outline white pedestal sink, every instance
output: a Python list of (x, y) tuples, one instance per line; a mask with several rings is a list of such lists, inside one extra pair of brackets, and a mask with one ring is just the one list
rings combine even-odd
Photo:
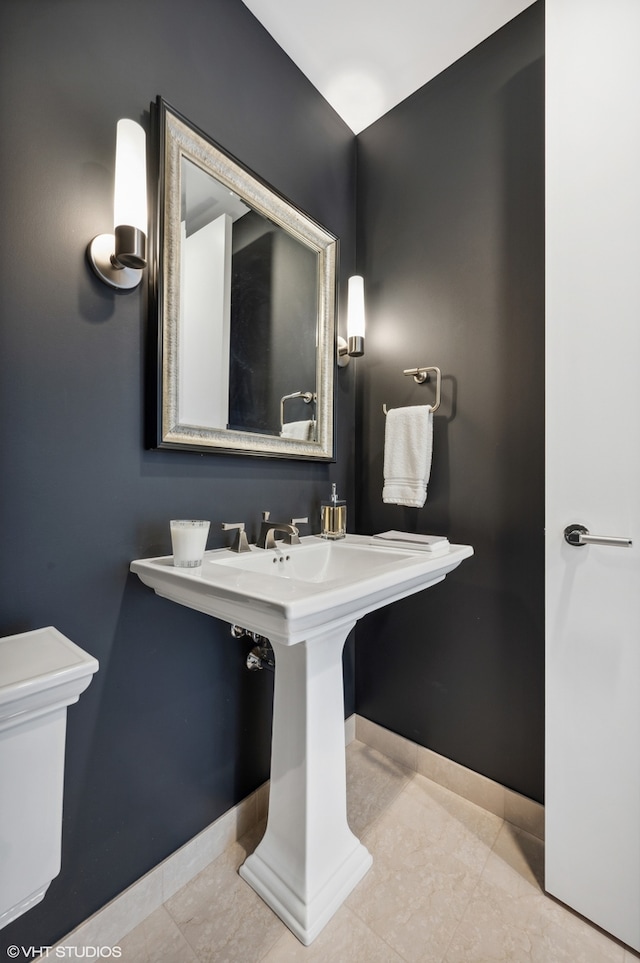
[(226, 549), (206, 552), (201, 569), (176, 569), (170, 557), (134, 561), (130, 568), (159, 595), (269, 637), (274, 649), (276, 665), (269, 811), (266, 832), (261, 842), (239, 872), (305, 945), (311, 943), (371, 865), (371, 855), (349, 829), (346, 816), (342, 650), (348, 634), (362, 615), (436, 584), (474, 552), (470, 546), (453, 545), (442, 555), (362, 536), (350, 535), (334, 543), (309, 535), (299, 545), (235, 554)]

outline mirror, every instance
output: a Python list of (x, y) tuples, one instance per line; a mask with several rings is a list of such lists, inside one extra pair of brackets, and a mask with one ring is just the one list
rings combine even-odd
[(155, 114), (159, 136), (159, 180), (157, 212), (155, 297), (158, 314), (158, 388), (157, 447), (329, 460), (333, 458), (333, 374), (334, 370), (337, 239), (242, 165), (158, 97)]

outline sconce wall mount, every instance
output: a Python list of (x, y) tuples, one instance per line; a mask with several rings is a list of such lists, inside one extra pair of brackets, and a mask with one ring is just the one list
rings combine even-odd
[[(140, 284), (146, 262), (144, 255), (142, 267), (137, 268), (129, 266), (132, 256), (131, 252), (132, 248), (128, 244), (124, 249), (118, 247), (118, 231), (114, 234), (105, 234), (97, 235), (90, 243), (88, 250), (88, 257), (93, 270), (101, 280), (113, 288), (124, 290), (135, 288)], [(146, 243), (142, 246), (143, 256), (146, 248)], [(141, 250), (138, 243), (133, 250)], [(127, 230), (130, 226), (119, 226)]]

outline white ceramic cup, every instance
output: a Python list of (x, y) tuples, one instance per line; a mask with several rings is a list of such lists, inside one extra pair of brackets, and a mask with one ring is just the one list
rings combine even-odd
[(170, 526), (174, 566), (191, 568), (201, 566), (209, 532), (210, 522), (205, 520), (187, 520), (170, 520)]

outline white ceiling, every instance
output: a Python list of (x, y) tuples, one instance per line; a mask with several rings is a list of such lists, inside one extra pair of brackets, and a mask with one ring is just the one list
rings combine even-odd
[(533, 0), (374, 0), (242, 0), (245, 4), (354, 132), (358, 133), (528, 7)]

